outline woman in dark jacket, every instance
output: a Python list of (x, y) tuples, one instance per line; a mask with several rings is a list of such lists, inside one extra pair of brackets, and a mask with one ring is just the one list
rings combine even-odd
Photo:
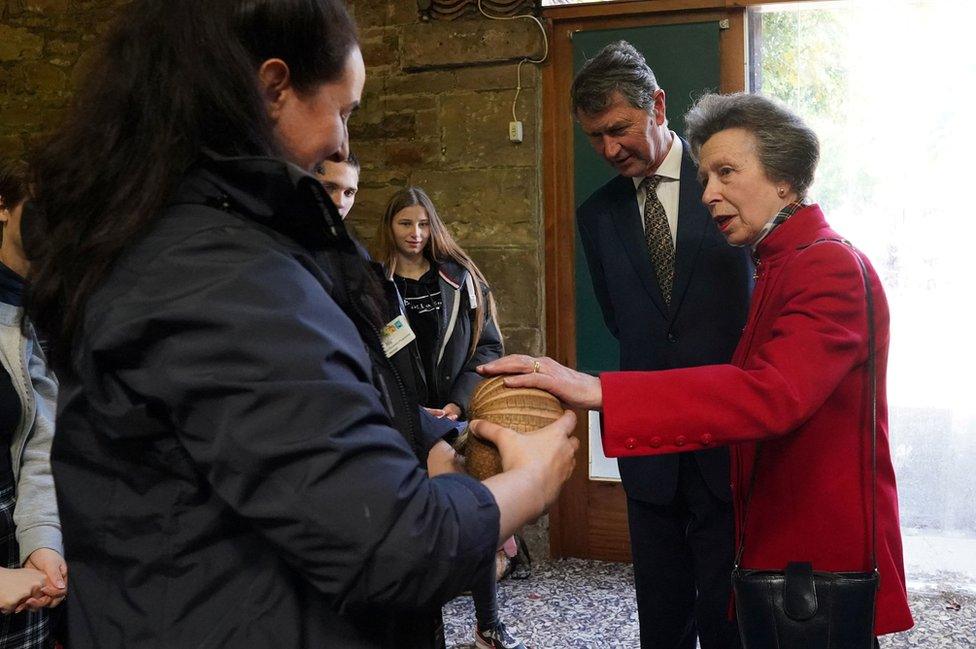
[(452, 457), (422, 435), (397, 371), (386, 360), (379, 331), (384, 323), (382, 288), (350, 240), (334, 207), (310, 171), (321, 159), (343, 160), (348, 150), (346, 122), (363, 92), (364, 68), (352, 21), (339, 0), (137, 0), (126, 7), (62, 126), (37, 153), (34, 180), (42, 219), (31, 224), (37, 272), (29, 302), (36, 321), (48, 335), (62, 382), (53, 463), (72, 584), (68, 619), (71, 647), (199, 647), (354, 648), (443, 646), (439, 609), (490, 564), (500, 537), (542, 512), (572, 468), (571, 415), (531, 439), (491, 425), (474, 425), (475, 431), (498, 442), (509, 471), (483, 485), (455, 472), (430, 478), (415, 455), (432, 447), (432, 474), (450, 471)]
[(378, 258), (384, 265), (387, 275), (395, 281), (417, 340), (418, 360), (416, 375), (423, 405), (453, 419), (464, 418), (473, 389), (481, 379), (475, 367), (503, 356), (503, 348), (494, 300), (485, 277), (471, 258), (455, 241), (441, 219), (428, 195), (420, 187), (407, 187), (391, 196), (377, 233)]
[[(396, 192), (390, 199), (377, 233), (379, 255), (388, 276), (395, 282), (409, 324), (415, 336), (413, 377), (421, 404), (433, 415), (456, 420), (466, 413), (472, 392), (481, 378), (475, 367), (501, 357), (503, 349), (494, 300), (484, 276), (474, 262), (456, 242), (440, 218), (429, 196), (420, 187), (409, 187)], [(477, 649), (526, 649), (501, 621), (498, 614), (495, 575), (489, 571), (472, 589), (476, 615), (475, 642)]]

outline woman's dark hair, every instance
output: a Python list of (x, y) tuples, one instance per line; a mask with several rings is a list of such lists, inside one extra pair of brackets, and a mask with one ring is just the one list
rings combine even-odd
[(265, 59), (280, 58), (289, 66), (292, 82), (300, 93), (341, 77), (349, 54), (359, 44), (354, 24), (341, 0), (136, 0), (125, 7), (90, 66), (63, 123), (37, 149), (31, 160), (34, 199), (43, 217), (31, 226), (39, 232), (28, 252), (35, 274), (28, 298), (28, 310), (36, 325), (50, 338), (53, 362), (63, 365), (80, 324), (87, 299), (128, 244), (146, 230), (185, 171), (205, 148), (223, 155), (281, 155), (255, 74)]

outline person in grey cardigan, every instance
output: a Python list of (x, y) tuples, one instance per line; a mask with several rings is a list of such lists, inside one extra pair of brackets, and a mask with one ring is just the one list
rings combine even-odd
[(50, 450), (53, 437), (57, 380), (48, 368), (33, 326), (23, 322), (23, 292), (29, 264), (23, 252), (20, 235), (20, 221), (26, 201), (26, 184), (23, 166), (7, 162), (0, 170), (0, 338), (0, 440), (0, 553), (0, 611), (12, 617), (0, 626), (0, 647), (35, 647), (37, 638), (47, 639), (50, 635), (48, 617), (44, 608), (59, 605), (66, 595), (67, 569), (63, 556), (61, 533), (50, 462)]

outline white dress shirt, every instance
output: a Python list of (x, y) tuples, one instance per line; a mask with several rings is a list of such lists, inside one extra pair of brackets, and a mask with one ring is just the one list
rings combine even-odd
[[(681, 140), (677, 135), (672, 132), (672, 144), (665, 158), (654, 174), (663, 176), (656, 190), (657, 196), (663, 207), (669, 223), (672, 245), (675, 246), (678, 215), (680, 176), (683, 147)], [(644, 227), (643, 215), (646, 198), (646, 193), (640, 188), (640, 184), (644, 181), (644, 177), (633, 178), (642, 228)]]

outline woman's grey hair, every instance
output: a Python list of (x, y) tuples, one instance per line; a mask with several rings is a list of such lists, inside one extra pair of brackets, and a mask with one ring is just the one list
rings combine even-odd
[(742, 128), (753, 134), (757, 141), (758, 157), (768, 178), (774, 182), (786, 182), (803, 199), (813, 181), (819, 158), (819, 141), (814, 131), (807, 126), (800, 117), (781, 104), (761, 95), (744, 93), (725, 94), (707, 94), (701, 97), (685, 116), (685, 127), (693, 158), (698, 161), (701, 148), (712, 136), (725, 129)]
[(574, 79), (571, 90), (572, 106), (574, 115), (578, 113), (593, 115), (603, 112), (612, 102), (612, 94), (617, 91), (635, 108), (651, 112), (654, 101), (654, 95), (659, 88), (654, 74), (641, 53), (628, 42), (622, 40), (607, 45), (594, 57), (586, 62)]

